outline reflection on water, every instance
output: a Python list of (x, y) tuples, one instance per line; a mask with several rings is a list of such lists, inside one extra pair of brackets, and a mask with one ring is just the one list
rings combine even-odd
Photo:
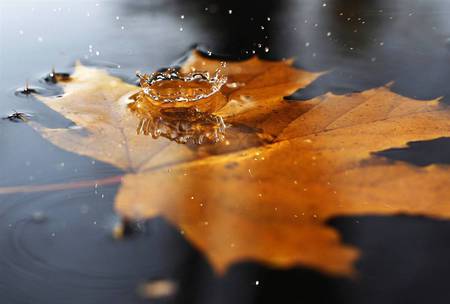
[(170, 108), (162, 109), (157, 113), (150, 113), (146, 117), (141, 119), (137, 129), (137, 134), (151, 135), (155, 139), (161, 136), (165, 137), (178, 143), (190, 143), (200, 145), (206, 143), (213, 144), (224, 140), (226, 126), (221, 117), (211, 114), (202, 112), (193, 106), (188, 108)]

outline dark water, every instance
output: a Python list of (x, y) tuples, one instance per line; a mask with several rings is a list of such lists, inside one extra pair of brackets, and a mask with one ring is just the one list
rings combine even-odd
[[(341, 94), (368, 89), (394, 81), (393, 90), (405, 96), (424, 99), (442, 96), (446, 102), (450, 101), (450, 1), (439, 0), (369, 1), (262, 1), (253, 3), (233, 0), (227, 1), (43, 1), (19, 1), (0, 2), (0, 116), (7, 116), (15, 110), (28, 113), (36, 120), (51, 127), (66, 127), (72, 124), (29, 97), (15, 95), (15, 90), (29, 81), (31, 86), (46, 94), (54, 94), (56, 89), (41, 80), (54, 66), (57, 71), (70, 72), (75, 60), (80, 59), (86, 64), (102, 67), (130, 82), (136, 81), (135, 70), (152, 71), (172, 64), (194, 45), (225, 58), (243, 59), (255, 53), (270, 60), (294, 56), (297, 65), (310, 70), (331, 70), (326, 75), (292, 97), (297, 100), (310, 98), (330, 91)], [(339, 218), (330, 222), (343, 236), (345, 242), (361, 248), (363, 255), (357, 265), (360, 276), (355, 280), (329, 277), (309, 269), (275, 270), (253, 263), (237, 263), (222, 277), (216, 276), (202, 255), (191, 247), (175, 229), (162, 219), (141, 223), (137, 233), (120, 242), (111, 238), (111, 230), (117, 221), (112, 206), (117, 184), (72, 190), (37, 193), (0, 195), (0, 304), (117, 303), (148, 303), (135, 292), (141, 283), (154, 280), (171, 280), (179, 286), (176, 294), (160, 303), (449, 303), (448, 279), (450, 275), (450, 222), (414, 217), (385, 217)], [(25, 124), (0, 119), (0, 186), (35, 185), (98, 179), (121, 174), (120, 169), (60, 150), (42, 139)], [(380, 155), (409, 162), (419, 166), (450, 163), (450, 135), (446, 138), (428, 142), (411, 143), (409, 148), (383, 151)]]

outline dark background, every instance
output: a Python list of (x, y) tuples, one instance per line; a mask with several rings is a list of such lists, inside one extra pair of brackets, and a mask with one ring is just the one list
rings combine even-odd
[[(328, 92), (343, 94), (380, 86), (393, 81), (392, 89), (402, 95), (419, 99), (442, 98), (450, 104), (450, 1), (439, 0), (369, 1), (346, 0), (334, 1), (193, 1), (171, 0), (147, 1), (44, 1), (0, 1), (0, 116), (7, 116), (15, 110), (31, 114), (33, 119), (50, 126), (67, 127), (70, 123), (29, 97), (14, 94), (28, 80), (32, 87), (45, 95), (56, 91), (42, 80), (53, 66), (59, 71), (70, 72), (75, 61), (80, 58), (84, 64), (102, 67), (130, 82), (134, 82), (136, 69), (149, 72), (177, 62), (193, 47), (227, 59), (244, 59), (255, 53), (266, 59), (295, 58), (297, 66), (310, 70), (330, 71), (308, 87), (289, 97), (297, 102)], [(344, 242), (361, 248), (362, 256), (356, 265), (359, 275), (353, 279), (330, 277), (310, 269), (298, 268), (279, 270), (248, 262), (237, 263), (222, 277), (216, 276), (204, 257), (187, 243), (177, 229), (161, 219), (139, 224), (135, 233), (121, 242), (111, 238), (111, 229), (118, 220), (111, 209), (117, 185), (54, 192), (0, 195), (0, 304), (148, 303), (135, 292), (140, 283), (164, 279), (174, 281), (179, 287), (174, 297), (152, 302), (170, 303), (450, 303), (450, 222), (408, 216), (337, 218), (328, 223), (339, 229)], [(60, 150), (42, 139), (25, 124), (0, 119), (0, 187), (19, 185), (36, 185), (106, 177), (123, 173), (111, 166)], [(407, 148), (382, 151), (379, 156), (408, 162), (418, 166), (450, 164), (450, 136), (432, 141), (411, 143)]]

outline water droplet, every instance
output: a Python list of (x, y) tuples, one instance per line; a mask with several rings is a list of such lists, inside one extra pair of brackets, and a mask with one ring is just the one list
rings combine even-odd
[(231, 15), (233, 11), (231, 9), (227, 11), (229, 12), (228, 13)]
[(260, 283), (261, 282), (257, 280), (256, 282), (255, 280), (255, 284), (257, 287)]
[(269, 52), (269, 47), (265, 47), (264, 51), (267, 53)]
[(307, 47), (311, 46), (310, 45), (310, 42), (306, 42), (305, 45)]
[(183, 19), (186, 17), (183, 15), (181, 15), (180, 18)]
[(328, 32), (327, 35), (328, 37), (331, 36), (331, 32)]
[(97, 51), (95, 52), (96, 56), (99, 56), (101, 54), (99, 53), (101, 52)]
[(120, 20), (120, 16), (116, 16), (115, 18), (116, 20)]
[(179, 31), (183, 31), (183, 27), (181, 27), (180, 26)]

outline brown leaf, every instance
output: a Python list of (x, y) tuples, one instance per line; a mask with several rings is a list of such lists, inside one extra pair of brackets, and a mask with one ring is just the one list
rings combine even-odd
[[(398, 95), (383, 87), (349, 95), (338, 96), (329, 94), (303, 102), (287, 102), (283, 98), (315, 80), (320, 75), (292, 68), (289, 61), (271, 62), (253, 58), (247, 61), (227, 63), (228, 84), (219, 93), (195, 104), (201, 111), (222, 117), (231, 126), (225, 133), (225, 142), (200, 146), (179, 144), (164, 138), (153, 139), (135, 133), (139, 122), (139, 101), (145, 109), (145, 98), (130, 104), (128, 97), (136, 96), (137, 88), (124, 83), (100, 70), (78, 66), (70, 82), (64, 84), (65, 95), (58, 99), (40, 98), (46, 104), (72, 121), (86, 133), (71, 129), (47, 129), (34, 123), (35, 128), (46, 138), (61, 148), (106, 162), (128, 171), (116, 199), (116, 210), (124, 216), (137, 219), (163, 216), (177, 226), (187, 239), (206, 255), (216, 270), (223, 273), (231, 263), (253, 260), (280, 267), (303, 265), (336, 275), (350, 275), (353, 271), (353, 263), (360, 253), (356, 248), (343, 244), (337, 231), (326, 225), (326, 221), (335, 216), (375, 214), (391, 215), (401, 213), (426, 215), (439, 218), (450, 218), (450, 168), (446, 165), (418, 167), (401, 162), (390, 162), (371, 153), (394, 147), (403, 147), (409, 141), (427, 140), (450, 135), (450, 110), (438, 100), (418, 101)], [(220, 63), (193, 53), (181, 70), (185, 72), (192, 70), (214, 71)]]

